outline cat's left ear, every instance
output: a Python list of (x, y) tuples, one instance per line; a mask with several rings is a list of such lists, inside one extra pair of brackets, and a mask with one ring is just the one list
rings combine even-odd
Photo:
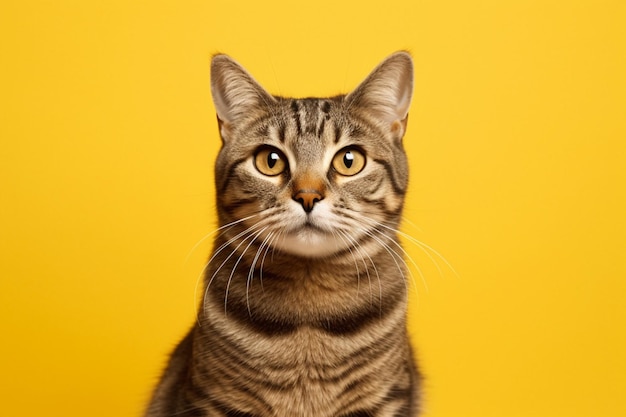
[(411, 101), (413, 88), (413, 64), (411, 56), (406, 52), (398, 52), (393, 54), (380, 63), (358, 87), (346, 97), (346, 101), (350, 107), (356, 106), (380, 122), (384, 128), (388, 128), (393, 131), (395, 137), (402, 138), (406, 129), (406, 122)]

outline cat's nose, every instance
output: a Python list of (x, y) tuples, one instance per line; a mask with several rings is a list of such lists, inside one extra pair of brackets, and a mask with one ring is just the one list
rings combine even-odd
[(300, 189), (293, 195), (293, 199), (301, 204), (303, 208), (306, 213), (310, 213), (312, 211), (315, 204), (323, 199), (324, 197), (319, 191), (315, 190), (310, 190)]

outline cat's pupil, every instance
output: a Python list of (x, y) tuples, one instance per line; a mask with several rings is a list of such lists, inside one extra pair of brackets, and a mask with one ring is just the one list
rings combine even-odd
[(267, 161), (269, 169), (274, 168), (274, 167), (280, 158), (280, 156), (275, 152), (270, 152), (268, 155), (268, 161)]
[(351, 168), (352, 165), (354, 161), (354, 155), (350, 152), (349, 151), (345, 153), (343, 160), (344, 164), (347, 168)]

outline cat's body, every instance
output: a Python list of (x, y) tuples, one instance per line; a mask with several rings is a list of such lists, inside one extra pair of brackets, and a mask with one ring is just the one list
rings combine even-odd
[(412, 62), (407, 53), (389, 56), (351, 95), (320, 99), (289, 99), (270, 96), (239, 65), (224, 55), (215, 56), (212, 67), (212, 88), (223, 144), (215, 166), (220, 230), (206, 273), (205, 292), (197, 323), (174, 352), (147, 412), (148, 417), (185, 416), (308, 417), (372, 417), (417, 416), (419, 381), (406, 331), (407, 287), (404, 264), (396, 234), (408, 178), (407, 162), (402, 146), (412, 85)]

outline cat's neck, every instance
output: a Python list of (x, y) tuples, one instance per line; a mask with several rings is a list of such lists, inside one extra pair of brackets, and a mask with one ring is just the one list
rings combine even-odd
[(212, 305), (213, 314), (239, 315), (244, 322), (249, 319), (263, 321), (265, 316), (267, 325), (258, 325), (262, 329), (288, 329), (287, 322), (297, 326), (303, 323), (314, 327), (326, 323), (333, 323), (334, 317), (339, 321), (353, 313), (376, 316), (384, 310), (406, 302), (407, 288), (405, 267), (391, 251), (384, 250), (362, 259), (351, 253), (344, 256), (329, 257), (324, 259), (300, 258), (279, 252), (269, 253), (265, 256), (230, 255), (224, 251), (211, 262), (207, 274), (204, 305)]

